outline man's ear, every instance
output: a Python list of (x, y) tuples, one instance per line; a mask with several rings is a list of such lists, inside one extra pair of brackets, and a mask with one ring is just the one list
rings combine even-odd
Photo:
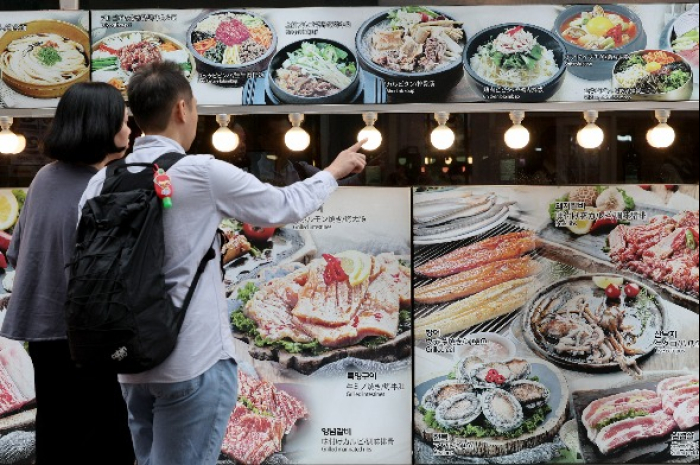
[(186, 119), (186, 115), (189, 110), (188, 106), (184, 99), (179, 99), (176, 103), (173, 109), (174, 117), (176, 121), (180, 123), (184, 123)]

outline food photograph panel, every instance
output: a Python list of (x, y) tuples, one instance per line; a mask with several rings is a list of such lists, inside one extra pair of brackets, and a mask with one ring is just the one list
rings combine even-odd
[[(406, 188), (368, 188), (340, 187), (320, 209), (298, 223), (262, 229), (229, 218), (220, 224), (229, 242), (223, 245), (225, 277), (232, 330), (243, 371), (241, 398), (231, 420), (230, 441), (224, 443), (220, 465), (246, 463), (409, 463), (411, 459), (411, 287), (410, 190)], [(286, 399), (280, 407), (280, 415), (257, 403), (257, 393), (268, 391), (260, 383), (276, 392), (272, 397)], [(258, 414), (271, 428), (264, 438), (249, 429), (251, 425), (267, 429), (245, 418)], [(247, 443), (238, 437), (243, 429), (252, 443)], [(274, 422), (278, 420), (287, 422), (278, 430)], [(381, 194), (382, 203), (371, 201)]]
[(88, 81), (90, 77), (90, 36), (89, 11), (23, 11), (4, 13), (0, 22), (0, 108), (54, 108), (63, 94), (72, 84)]
[(645, 185), (595, 185), (563, 187), (509, 186), (413, 187), (414, 403), (414, 449), (418, 463), (654, 463), (690, 463), (698, 460), (698, 200), (677, 187), (665, 196)]
[(142, 64), (159, 59), (178, 63), (191, 82), (201, 104), (270, 105), (367, 104), (449, 102), (515, 102), (528, 103), (550, 101), (575, 102), (596, 100), (615, 101), (682, 101), (698, 99), (698, 8), (691, 4), (646, 4), (642, 5), (587, 5), (581, 6), (529, 5), (516, 9), (502, 6), (358, 8), (263, 9), (92, 11), (92, 79), (109, 82), (124, 91), (130, 75)]

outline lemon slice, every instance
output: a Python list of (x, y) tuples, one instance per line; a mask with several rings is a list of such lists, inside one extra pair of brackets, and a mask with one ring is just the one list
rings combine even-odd
[(594, 276), (592, 279), (595, 284), (601, 289), (605, 289), (611, 284), (619, 287), (623, 285), (624, 281), (623, 277), (609, 276)]
[(19, 205), (13, 193), (8, 190), (0, 190), (0, 230), (5, 230), (13, 226), (18, 218), (19, 210)]
[(355, 286), (365, 281), (370, 275), (372, 263), (370, 255), (354, 250), (349, 250), (334, 255), (340, 260), (341, 266), (349, 278), (349, 282), (351, 286)]

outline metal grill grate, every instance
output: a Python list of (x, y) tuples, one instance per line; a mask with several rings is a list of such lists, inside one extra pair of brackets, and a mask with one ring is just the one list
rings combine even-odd
[[(416, 246), (414, 250), (414, 267), (417, 267), (429, 261), (442, 256), (459, 248), (493, 237), (516, 232), (529, 230), (508, 221), (488, 232), (463, 240), (442, 244), (426, 246)], [(552, 261), (542, 256), (537, 248), (528, 254), (542, 265), (542, 271), (539, 278), (543, 281), (549, 281), (556, 280), (582, 273), (578, 268)], [(520, 312), (519, 310), (487, 321), (454, 334), (457, 338), (479, 332), (502, 332), (514, 321)], [(414, 318), (421, 318), (443, 309), (454, 302), (436, 304), (419, 304), (414, 302), (413, 310)], [(414, 274), (413, 283), (414, 289), (430, 283), (436, 280), (420, 277)]]

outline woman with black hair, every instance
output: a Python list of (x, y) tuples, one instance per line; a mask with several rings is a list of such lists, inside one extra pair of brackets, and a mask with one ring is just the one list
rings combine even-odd
[(49, 132), (44, 142), (44, 152), (55, 161), (43, 167), (32, 181), (6, 257), (16, 270), (12, 295), (0, 333), (3, 337), (27, 342), (29, 354), (33, 362), (37, 409), (36, 425), (37, 465), (68, 463), (74, 465), (95, 464), (134, 465), (134, 454), (128, 426), (126, 409), (115, 373), (96, 373), (76, 367), (71, 360), (64, 317), (67, 283), (67, 265), (74, 250), (79, 200), (91, 177), (110, 161), (123, 157), (128, 147), (130, 132), (125, 104), (122, 95), (113, 87), (104, 83), (84, 83), (71, 86), (60, 100)]

